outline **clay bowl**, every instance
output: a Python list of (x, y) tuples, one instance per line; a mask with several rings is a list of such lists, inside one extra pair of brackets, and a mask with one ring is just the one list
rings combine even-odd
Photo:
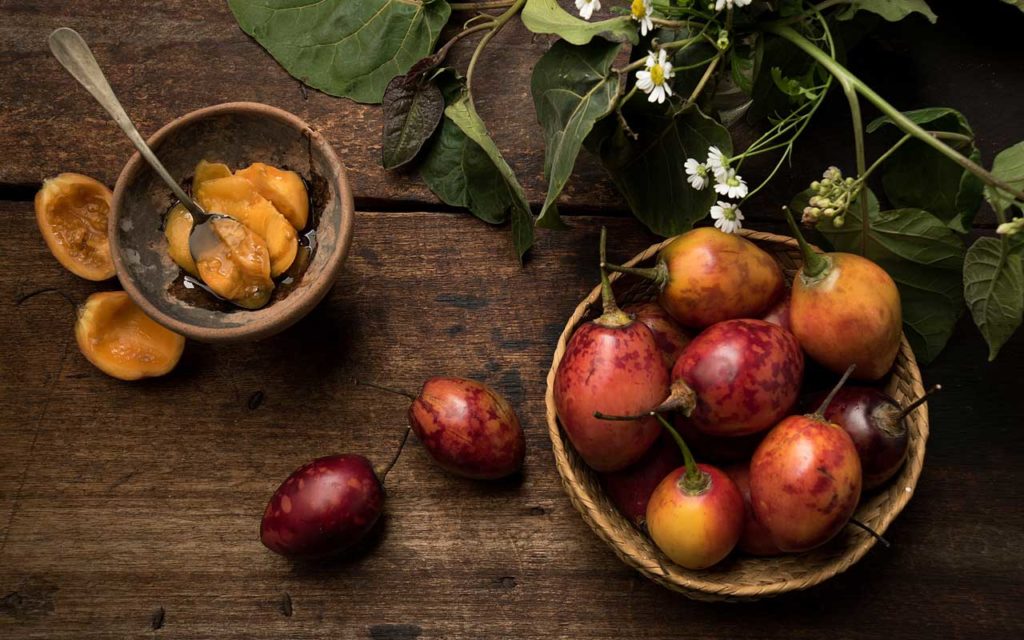
[(236, 308), (197, 288), (187, 286), (177, 265), (170, 259), (162, 227), (162, 217), (176, 201), (172, 193), (137, 152), (128, 162), (115, 185), (109, 227), (109, 237), (113, 260), (121, 284), (133, 300), (155, 321), (186, 337), (205, 342), (233, 342), (257, 340), (282, 331), (311, 311), (326, 295), (337, 278), (350, 246), (354, 219), (353, 199), (344, 168), (322, 135), (288, 112), (259, 103), (226, 103), (193, 111), (164, 126), (147, 141), (173, 177), (187, 186), (199, 159), (223, 162), (235, 170), (257, 161), (298, 172), (305, 180), (311, 193), (311, 216), (315, 248), (307, 267), (292, 283), (278, 287), (268, 305), (256, 311)]

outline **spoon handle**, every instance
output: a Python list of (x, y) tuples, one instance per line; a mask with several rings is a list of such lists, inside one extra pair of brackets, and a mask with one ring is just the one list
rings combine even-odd
[(138, 151), (163, 180), (181, 202), (196, 216), (205, 217), (205, 213), (181, 188), (158, 159), (146, 143), (119, 102), (87, 44), (75, 30), (63, 26), (52, 32), (49, 37), (49, 43), (52, 53), (65, 68), (97, 101), (108, 113), (130, 139)]

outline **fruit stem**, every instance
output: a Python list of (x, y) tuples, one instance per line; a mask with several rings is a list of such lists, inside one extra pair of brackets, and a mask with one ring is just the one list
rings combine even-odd
[(382, 485), (383, 485), (387, 475), (397, 462), (401, 454), (408, 439), (411, 427), (406, 427), (401, 440), (391, 460), (386, 466), (380, 467), (375, 467), (374, 471)]
[(382, 385), (376, 383), (363, 381), (356, 379), (354, 381), (357, 386), (366, 386), (380, 390), (397, 395), (403, 396), (411, 400), (415, 400), (417, 396), (407, 391)]
[(897, 423), (902, 420), (925, 402), (930, 396), (943, 388), (939, 383), (930, 388), (920, 397), (902, 409), (895, 419)]
[(891, 548), (891, 543), (881, 535), (864, 523), (856, 519), (851, 517), (848, 523), (855, 525), (868, 533), (881, 543), (881, 544), (887, 548)]
[(642, 268), (634, 267), (629, 267), (607, 263), (603, 263), (604, 268), (610, 271), (623, 273), (640, 277), (653, 281), (658, 284), (659, 288), (664, 286), (667, 282), (668, 276), (667, 268), (664, 262), (659, 261), (655, 267)]
[(681, 488), (689, 495), (694, 495), (702, 493), (707, 490), (710, 484), (710, 475), (698, 467), (690, 450), (677, 430), (660, 414), (654, 414), (662, 425), (670, 434), (683, 454), (686, 471), (680, 483)]
[(856, 367), (856, 364), (851, 364), (846, 370), (838, 382), (825, 398), (814, 415), (816, 416), (823, 417), (825, 412), (836, 395), (852, 374)]
[(602, 316), (595, 321), (602, 326), (612, 328), (626, 326), (632, 322), (631, 317), (620, 309), (615, 299), (613, 290), (605, 267), (606, 263), (606, 251), (607, 229), (603, 225), (601, 229), (599, 250), (600, 256), (600, 273), (602, 292), (602, 299), (603, 311)]
[(803, 274), (809, 278), (815, 278), (819, 276), (828, 269), (830, 265), (830, 261), (827, 257), (817, 253), (806, 241), (803, 235), (795, 221), (788, 207), (784, 206), (783, 210), (790, 228), (803, 254), (804, 262), (802, 269)]
[(661, 412), (678, 411), (688, 418), (691, 416), (697, 405), (697, 397), (696, 393), (684, 379), (680, 378), (671, 382), (670, 391), (670, 395), (655, 410)]

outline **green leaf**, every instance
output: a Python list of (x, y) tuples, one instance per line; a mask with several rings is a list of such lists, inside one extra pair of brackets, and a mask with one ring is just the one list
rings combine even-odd
[[(449, 118), (443, 118), (439, 133), (428, 148), (419, 166), (420, 175), (431, 191), (446, 203), (452, 206), (470, 208), (470, 201), (466, 178), (466, 161), (467, 143), (475, 145), (465, 135)], [(494, 224), (499, 224), (504, 221), (505, 210), (502, 210), (497, 217), (488, 212), (471, 211), (485, 221)]]
[[(946, 222), (951, 228), (962, 233), (967, 231), (981, 203), (981, 183), (975, 176), (922, 141), (912, 139), (899, 148), (883, 165), (882, 183), (888, 200), (896, 207), (912, 207), (923, 208)], [(970, 137), (972, 141), (963, 152), (973, 159), (980, 159), (980, 153), (973, 141), (974, 134), (963, 115), (951, 108), (928, 108), (903, 113), (912, 121), (931, 130), (958, 133)], [(882, 116), (868, 125), (867, 132), (874, 132), (886, 125), (896, 128), (890, 118)]]
[(611, 72), (611, 66), (622, 45), (598, 40), (584, 46), (575, 46), (559, 39), (536, 64), (532, 75), (531, 88), (538, 119), (545, 132), (546, 141), (545, 176), (548, 182), (548, 192), (536, 225), (551, 228), (564, 228), (554, 204), (570, 177), (582, 144), (596, 122), (609, 113), (619, 87), (618, 76)]
[(664, 236), (672, 236), (688, 230), (698, 221), (706, 217), (716, 198), (714, 190), (710, 186), (700, 191), (693, 189), (685, 180), (684, 164), (688, 156), (704, 160), (710, 146), (718, 146), (725, 154), (732, 154), (732, 145), (728, 130), (695, 107), (673, 114), (650, 109), (642, 97), (638, 103), (631, 100), (625, 114), (638, 139), (630, 137), (613, 118), (606, 119), (587, 140), (588, 147), (595, 151), (636, 217), (655, 233)]
[(561, 8), (556, 0), (528, 0), (521, 14), (522, 23), (533, 33), (557, 35), (572, 44), (581, 45), (589, 43), (593, 38), (598, 37), (613, 42), (637, 44), (639, 40), (637, 24), (628, 15), (616, 17), (601, 21), (589, 22), (572, 15)]
[(412, 161), (440, 124), (445, 106), (445, 100), (437, 85), (424, 77), (423, 71), (428, 70), (431, 63), (429, 57), (424, 69), (415, 69), (408, 74), (395, 77), (388, 85), (383, 97), (382, 105), (383, 117), (382, 164), (385, 169), (393, 169)]
[(450, 16), (450, 5), (442, 0), (230, 0), (229, 5), (242, 29), (254, 38), (292, 75), (312, 87), (336, 96), (348, 97), (359, 102), (379, 103), (388, 83), (394, 76), (406, 73), (414, 63), (431, 53), (438, 35)]
[(1024, 0), (1002, 0), (1006, 3), (1019, 9), (1024, 13)]
[[(994, 176), (1018, 190), (1024, 190), (1024, 140), (1000, 152), (995, 158), (991, 172)], [(1012, 197), (986, 185), (984, 189), (986, 198), (993, 208), (1003, 214), (1013, 201)]]
[(994, 360), (1001, 348), (1021, 324), (1024, 313), (1024, 270), (1022, 266), (1021, 247), (1012, 248), (1008, 240), (985, 237), (978, 239), (968, 250), (964, 266), (964, 294), (974, 320), (989, 346), (989, 361)]
[[(963, 310), (962, 279), (964, 244), (960, 237), (936, 217), (921, 209), (900, 209), (880, 212), (877, 199), (868, 191), (871, 228), (864, 243), (859, 204), (855, 203), (847, 214), (844, 226), (838, 229), (829, 221), (822, 221), (817, 228), (837, 251), (861, 254), (862, 242), (865, 249), (864, 255), (884, 268), (895, 281), (900, 292), (905, 332), (918, 358), (926, 364), (940, 353), (948, 341)], [(804, 192), (805, 202), (810, 193)], [(794, 201), (794, 207), (802, 205)]]
[(920, 13), (932, 23), (936, 22), (937, 16), (933, 13), (925, 0), (855, 0), (848, 9), (838, 16), (840, 20), (849, 20), (860, 10), (868, 11), (881, 16), (887, 21), (898, 22), (912, 13)]

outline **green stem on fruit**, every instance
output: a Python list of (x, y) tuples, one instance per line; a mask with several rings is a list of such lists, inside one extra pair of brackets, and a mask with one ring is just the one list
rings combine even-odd
[(708, 490), (712, 477), (698, 467), (690, 450), (677, 430), (660, 414), (654, 414), (662, 426), (667, 430), (684, 455), (685, 473), (680, 480), (679, 485), (687, 495), (698, 495)]
[[(1024, 191), (1014, 187), (1001, 180), (979, 165), (939, 140), (894, 107), (834, 59), (792, 28), (781, 24), (776, 23), (765, 25), (764, 29), (792, 43), (810, 56), (834, 76), (842, 81), (848, 82), (855, 90), (888, 117), (898, 127), (946, 156), (990, 186), (1019, 199), (1024, 199)], [(1005, 222), (1005, 214), (996, 209), (997, 217), (1000, 223)]]
[(902, 409), (897, 415), (895, 419), (897, 423), (905, 418), (912, 412), (928, 400), (929, 396), (942, 389), (941, 384), (936, 384), (930, 388), (920, 397)]
[(411, 427), (407, 427), (404, 432), (401, 440), (392, 458), (388, 464), (382, 467), (375, 467), (374, 471), (377, 476), (379, 481), (383, 485), (387, 475), (397, 462), (403, 450), (408, 439)]
[(856, 366), (855, 364), (851, 364), (846, 370), (838, 382), (825, 398), (817, 410), (813, 415), (820, 417), (824, 416), (824, 415), (835, 396), (843, 386), (855, 370)]
[(513, 4), (509, 5), (506, 11), (494, 18), (493, 22), (487, 24), (491, 29), (480, 41), (473, 53), (466, 71), (466, 82), (467, 90), (470, 94), (470, 99), (472, 102), (472, 84), (475, 69), (481, 54), (491, 40), (513, 17), (519, 13), (525, 4), (526, 0), (516, 0)]
[(810, 279), (818, 278), (830, 268), (831, 264), (831, 260), (826, 256), (817, 253), (805, 240), (788, 207), (784, 206), (783, 210), (788, 223), (793, 234), (797, 241), (803, 255), (804, 263), (801, 270), (802, 274)]
[(609, 263), (604, 263), (604, 268), (609, 271), (622, 273), (641, 277), (653, 281), (662, 289), (668, 282), (668, 271), (667, 266), (664, 262), (659, 260), (655, 267), (642, 268), (622, 266)]
[(632, 322), (632, 318), (620, 309), (615, 299), (613, 290), (605, 267), (606, 263), (606, 252), (607, 228), (602, 225), (600, 236), (600, 273), (602, 297), (603, 313), (595, 322), (607, 328), (613, 328), (626, 326)]
[(415, 400), (417, 397), (416, 395), (404, 390), (382, 385), (376, 383), (363, 381), (356, 379), (355, 384), (359, 386), (366, 386), (397, 395), (403, 396), (411, 400)]

